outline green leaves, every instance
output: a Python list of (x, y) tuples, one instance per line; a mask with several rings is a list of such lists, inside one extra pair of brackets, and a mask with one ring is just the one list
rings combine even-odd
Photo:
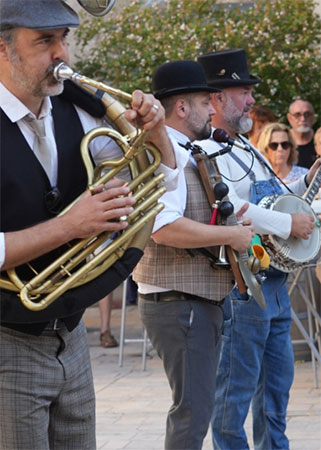
[(284, 119), (289, 105), (295, 97), (301, 97), (311, 101), (320, 117), (320, 58), (321, 24), (320, 17), (315, 13), (313, 0), (257, 0), (250, 3), (237, 3), (228, 5), (214, 0), (169, 0), (146, 2), (146, 0), (133, 0), (126, 6), (113, 10), (106, 18), (84, 20), (77, 33), (82, 54), (76, 69), (93, 78), (104, 81), (120, 89), (130, 92), (136, 88), (151, 92), (151, 75), (156, 66), (170, 60), (181, 59), (194, 59), (202, 53), (229, 48), (238, 47), (245, 48), (252, 74), (260, 77), (263, 81), (255, 89), (256, 102), (270, 107), (280, 119)]

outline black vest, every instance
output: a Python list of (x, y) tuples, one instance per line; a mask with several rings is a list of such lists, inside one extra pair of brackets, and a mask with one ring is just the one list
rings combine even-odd
[[(1, 231), (13, 231), (25, 228), (54, 217), (46, 208), (44, 201), (44, 195), (51, 186), (45, 172), (25, 140), (17, 125), (12, 124), (0, 108), (1, 151)], [(100, 276), (84, 285), (69, 290), (44, 310), (35, 312), (25, 308), (15, 293), (5, 290), (0, 291), (0, 317), (2, 325), (32, 334), (39, 335), (51, 319), (62, 318), (70, 331), (78, 324), (85, 309), (115, 289), (124, 280), (128, 277), (143, 254), (141, 249), (129, 246), (122, 257)], [(52, 98), (55, 133), (58, 152), (58, 177), (57, 184), (62, 196), (62, 207), (67, 205), (86, 189), (87, 183), (87, 175), (80, 156), (80, 143), (84, 133), (80, 120), (73, 104), (76, 104), (95, 117), (104, 117), (105, 107), (96, 95), (92, 95), (67, 80), (62, 96)], [(60, 248), (31, 262), (38, 269), (45, 267), (64, 250)], [(19, 275), (26, 274), (29, 270), (25, 265), (16, 269)]]
[[(44, 170), (25, 140), (17, 125), (11, 122), (1, 109), (1, 128), (5, 131), (1, 133), (1, 231), (6, 232), (27, 228), (54, 217), (47, 209), (45, 205), (45, 195), (51, 188), (50, 183)], [(58, 173), (57, 186), (61, 194), (62, 202), (62, 208), (66, 206), (86, 189), (87, 183), (87, 175), (80, 154), (80, 143), (84, 133), (78, 116), (73, 105), (59, 98), (52, 98), (54, 123), (58, 154)], [(45, 267), (61, 253), (59, 249), (31, 262), (37, 270)], [(28, 276), (27, 270), (23, 267), (17, 271), (24, 276)]]
[[(51, 188), (49, 180), (41, 165), (21, 133), (17, 125), (11, 122), (2, 110), (0, 112), (1, 142), (1, 231), (6, 232), (27, 228), (55, 216), (47, 210), (44, 199), (46, 192)], [(62, 208), (66, 206), (86, 189), (87, 183), (87, 177), (80, 153), (80, 143), (84, 133), (79, 117), (73, 105), (65, 99), (58, 97), (51, 98), (53, 106), (53, 115), (58, 156), (58, 171), (57, 186), (61, 194), (62, 202)], [(37, 270), (41, 270), (56, 258), (64, 248), (60, 248), (30, 262)], [(30, 279), (30, 270), (26, 265), (16, 268), (18, 274), (24, 279)], [(76, 317), (70, 317), (69, 321), (79, 323), (82, 313), (78, 312)], [(41, 319), (42, 313), (35, 314), (36, 323)]]

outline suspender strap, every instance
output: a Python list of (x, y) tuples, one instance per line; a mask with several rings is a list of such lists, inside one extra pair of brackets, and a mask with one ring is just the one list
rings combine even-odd
[[(274, 172), (272, 168), (268, 165), (263, 157), (252, 144), (248, 143), (245, 144), (249, 145), (254, 155), (265, 169), (267, 169), (272, 176), (278, 179), (279, 182), (291, 193), (293, 193), (291, 189), (287, 186), (279, 176)], [(249, 170), (244, 162), (240, 160), (237, 156), (231, 153), (230, 154), (239, 164), (244, 170)], [(245, 143), (243, 138), (241, 137), (243, 136), (238, 135), (239, 139), (244, 143)], [(254, 179), (251, 178), (251, 170), (250, 175), (251, 180), (255, 182), (256, 180), (254, 174)], [(246, 169), (243, 168), (245, 167)]]
[(255, 174), (252, 169), (251, 169), (235, 154), (231, 152), (229, 153), (228, 153), (230, 157), (232, 157), (240, 166), (249, 176), (252, 182), (256, 182), (256, 178)]

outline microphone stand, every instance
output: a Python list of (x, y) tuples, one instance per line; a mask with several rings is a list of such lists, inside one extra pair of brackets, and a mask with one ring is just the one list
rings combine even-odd
[(209, 159), (211, 159), (221, 155), (223, 155), (232, 151), (232, 146), (230, 145), (226, 146), (228, 147), (223, 148), (223, 149), (213, 153), (209, 155), (208, 156)]

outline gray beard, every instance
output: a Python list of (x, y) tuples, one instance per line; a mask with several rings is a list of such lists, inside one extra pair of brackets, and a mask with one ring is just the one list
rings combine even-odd
[(296, 132), (301, 133), (306, 133), (310, 132), (311, 128), (307, 126), (298, 126), (295, 130)]
[(241, 134), (246, 133), (252, 129), (253, 122), (251, 118), (239, 117), (233, 117), (228, 115), (230, 114), (225, 114), (225, 117), (224, 117), (226, 121), (235, 132)]
[(241, 134), (244, 133), (246, 133), (252, 129), (253, 124), (253, 120), (250, 118), (246, 118), (242, 117), (239, 121), (239, 124), (237, 132)]
[(230, 97), (227, 94), (226, 101), (226, 105), (222, 113), (225, 120), (229, 125), (234, 132), (242, 134), (242, 133), (246, 133), (252, 129), (253, 122), (250, 117), (244, 117), (242, 113), (237, 109)]
[(22, 60), (15, 51), (12, 47), (10, 50), (10, 55), (12, 63), (11, 70), (11, 78), (17, 85), (21, 89), (31, 94), (35, 97), (43, 98), (47, 96), (55, 96), (59, 95), (63, 92), (64, 88), (63, 81), (58, 81), (54, 79), (51, 82), (49, 78), (52, 77), (53, 69), (55, 65), (50, 66), (47, 70), (46, 77), (41, 80), (37, 82), (28, 77), (24, 69)]

